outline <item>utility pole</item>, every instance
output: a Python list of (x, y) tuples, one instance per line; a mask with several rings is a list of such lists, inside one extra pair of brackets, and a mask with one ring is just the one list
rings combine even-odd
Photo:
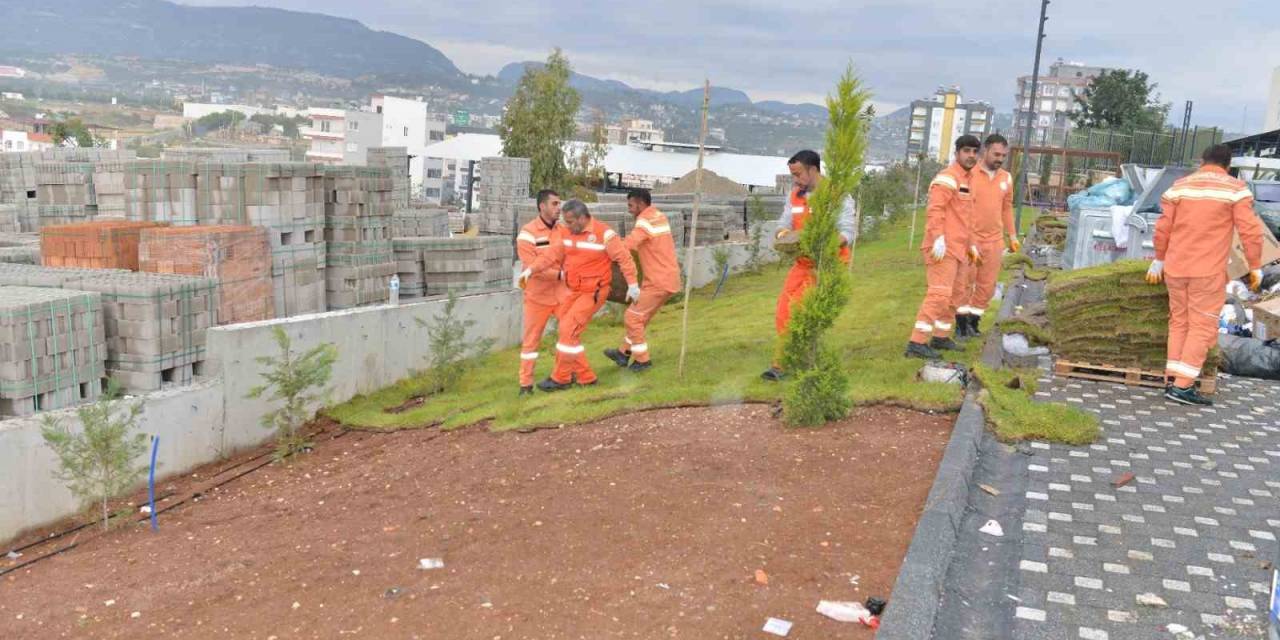
[(1188, 147), (1188, 130), (1190, 126), (1190, 120), (1193, 107), (1193, 101), (1189, 100), (1185, 103), (1184, 117), (1180, 134), (1181, 141), (1178, 148), (1178, 166), (1183, 166), (1187, 147)]
[[(1029, 161), (1029, 150), (1031, 142), (1031, 133), (1033, 128), (1038, 88), (1039, 72), (1043, 41), (1045, 37), (1044, 28), (1047, 17), (1047, 10), (1050, 0), (1042, 0), (1037, 35), (1033, 70), (1026, 121), (1022, 139), (1022, 156), (1014, 186), (1015, 192), (1013, 198), (1016, 219), (1015, 228), (1021, 230), (1021, 201), (1023, 186), (1026, 180), (1027, 165)], [(1015, 105), (1018, 109), (1023, 105)]]

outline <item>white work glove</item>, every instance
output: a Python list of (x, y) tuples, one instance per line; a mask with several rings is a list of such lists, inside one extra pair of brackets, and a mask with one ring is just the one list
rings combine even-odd
[(934, 260), (942, 260), (946, 254), (946, 243), (945, 236), (939, 235), (933, 243), (931, 254)]
[(1145, 277), (1146, 282), (1153, 285), (1158, 284), (1163, 280), (1163, 260), (1153, 260)]
[(1262, 285), (1263, 275), (1261, 269), (1253, 270), (1248, 274), (1248, 286), (1251, 291), (1255, 293), (1259, 292)]
[(531, 268), (525, 268), (519, 275), (517, 280), (517, 284), (520, 289), (526, 288), (529, 279), (532, 274)]
[(637, 302), (640, 294), (640, 286), (637, 284), (632, 284), (627, 287), (626, 302), (632, 303)]

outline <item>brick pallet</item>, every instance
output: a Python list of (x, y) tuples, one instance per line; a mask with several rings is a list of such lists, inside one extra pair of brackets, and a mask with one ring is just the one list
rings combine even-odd
[(408, 151), (406, 147), (372, 147), (367, 150), (366, 164), (370, 167), (386, 168), (390, 171), (392, 182), (392, 194), (391, 199), (394, 206), (398, 208), (408, 207), (410, 203), (410, 184)]
[(161, 157), (165, 160), (192, 161), (223, 163), (286, 163), (292, 161), (292, 153), (290, 149), (284, 148), (251, 148), (247, 149), (235, 148), (201, 147), (170, 147), (163, 150)]
[(46, 410), (70, 407), (99, 397), (103, 388), (107, 350), (102, 300), (99, 293), (59, 289), (12, 286), (0, 286), (0, 415), (23, 416)]
[(21, 231), (21, 226), (19, 212), (19, 205), (10, 203), (0, 203), (0, 233), (16, 233)]
[(141, 270), (145, 272), (217, 277), (219, 297), (217, 320), (218, 325), (274, 319), (274, 292), (272, 280), (272, 263), (266, 229), (250, 226), (202, 226), (146, 229), (142, 231), (138, 255)]
[(451, 231), (450, 226), (450, 210), (439, 206), (420, 204), (412, 204), (407, 207), (397, 208), (392, 217), (392, 237), (449, 237)]
[(520, 200), (530, 196), (531, 162), (526, 158), (486, 157), (481, 160), (477, 197), (480, 203)]
[(216, 323), (218, 304), (217, 280), (211, 278), (177, 275), (142, 273), (115, 270), (62, 268), (0, 263), (0, 285), (69, 289), (100, 292), (105, 321), (107, 354), (106, 367), (107, 375), (118, 380), (127, 392), (143, 392), (189, 383), (199, 374), (205, 358), (206, 329)]
[(157, 226), (157, 223), (109, 220), (75, 224), (43, 226), (40, 232), (40, 255), (45, 266), (135, 270), (139, 270), (139, 242), (143, 229)]
[(394, 187), (390, 169), (370, 167), (329, 167), (325, 173), (325, 239), (327, 246), (325, 267), (326, 299), (329, 310), (344, 309), (362, 305), (382, 303), (388, 301), (390, 278), (396, 271), (391, 235)]
[(40, 238), (38, 234), (30, 233), (2, 233), (0, 237), (0, 263), (41, 264), (40, 247)]
[(422, 238), (398, 238), (393, 241), (397, 260), (397, 271), (401, 281), (401, 296), (409, 298), (442, 295), (452, 292), (471, 293), (509, 289), (513, 286), (512, 268), (514, 257), (514, 250), (509, 239), (501, 237)]

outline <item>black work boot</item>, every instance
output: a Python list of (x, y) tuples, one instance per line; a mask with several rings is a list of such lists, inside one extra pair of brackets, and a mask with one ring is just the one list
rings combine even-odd
[(959, 340), (963, 340), (971, 337), (969, 321), (970, 317), (968, 314), (957, 314), (955, 322), (955, 337)]
[(979, 328), (979, 326), (982, 316), (974, 314), (969, 314), (969, 323), (968, 332), (970, 337), (980, 337), (983, 335)]
[(1184, 389), (1172, 384), (1166, 387), (1165, 397), (1169, 399), (1182, 404), (1198, 406), (1213, 406), (1213, 401), (1202, 395), (1194, 385)]
[(948, 337), (941, 338), (939, 337), (932, 337), (928, 345), (929, 347), (935, 350), (958, 351), (963, 349), (955, 343), (955, 341)]
[(552, 392), (559, 391), (571, 388), (573, 382), (565, 383), (560, 383), (549, 377), (548, 378), (538, 383), (537, 387), (544, 392)]
[(927, 360), (937, 360), (941, 358), (940, 354), (929, 346), (925, 344), (913, 342), (909, 342), (903, 356), (910, 358), (917, 358)]
[(778, 367), (772, 366), (760, 375), (763, 380), (777, 382), (783, 380), (785, 377), (785, 373)]
[(644, 362), (640, 362), (636, 361), (631, 363), (628, 368), (630, 372), (637, 373), (647, 371), (652, 365), (652, 363), (648, 361)]
[(520, 396), (533, 395), (533, 388), (532, 384), (527, 386), (521, 386), (518, 395)]
[(606, 357), (615, 363), (618, 367), (627, 367), (630, 360), (630, 353), (625, 353), (617, 349), (606, 349), (603, 353)]

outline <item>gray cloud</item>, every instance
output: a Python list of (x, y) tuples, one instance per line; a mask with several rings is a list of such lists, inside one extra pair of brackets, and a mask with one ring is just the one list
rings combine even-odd
[[(818, 102), (851, 60), (884, 108), (904, 104), (944, 84), (959, 84), (969, 98), (990, 101), (1001, 111), (1011, 111), (1017, 76), (1030, 73), (1039, 3), (1032, 0), (989, 0), (983, 3), (942, 0), (818, 0), (792, 5), (771, 0), (712, 1), (658, 0), (611, 5), (564, 0), (475, 0), (464, 3), (424, 3), (414, 0), (254, 0), (260, 4), (356, 18), (371, 27), (419, 38), (447, 53), (463, 71), (491, 74), (510, 61), (543, 58), (552, 47), (563, 47), (578, 72), (658, 89), (691, 88), (708, 76), (714, 84), (741, 88), (754, 98)], [(1146, 70), (1159, 85), (1159, 91), (1180, 119), (1183, 101), (1195, 100), (1194, 123), (1239, 130), (1246, 109), (1245, 131), (1260, 128), (1271, 69), (1280, 65), (1280, 48), (1274, 45), (1274, 9), (1267, 0), (1226, 0), (1210, 4), (1185, 0), (1144, 1), (1060, 0), (1051, 4), (1043, 66), (1059, 57), (1095, 64)], [(244, 0), (201, 0), (190, 4), (239, 5)]]

